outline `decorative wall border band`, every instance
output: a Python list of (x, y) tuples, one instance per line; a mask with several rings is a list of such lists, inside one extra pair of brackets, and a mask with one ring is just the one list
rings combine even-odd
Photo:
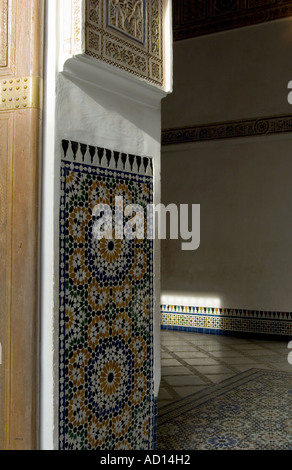
[(42, 108), (42, 95), (43, 81), (41, 77), (32, 77), (20, 77), (1, 79), (0, 82), (0, 111), (4, 111), (33, 108), (40, 109)]
[(150, 157), (128, 154), (118, 151), (111, 150), (64, 139), (62, 141), (62, 146), (63, 158), (68, 161), (83, 163), (90, 165), (100, 166), (107, 169), (124, 171), (125, 172), (148, 176), (153, 176), (153, 159)]
[(265, 1), (249, 0), (245, 3), (240, 0), (233, 0), (228, 2), (224, 2), (216, 0), (173, 0), (174, 36), (175, 41), (198, 37), (204, 35), (268, 22), (288, 17), (292, 15), (292, 4), (291, 0), (275, 0)]
[(292, 336), (292, 312), (279, 312), (237, 309), (201, 307), (189, 306), (167, 305), (161, 305), (161, 325), (163, 329), (178, 329), (197, 332), (208, 333), (214, 332), (218, 334), (243, 333), (255, 333), (271, 335)]
[(225, 122), (210, 124), (166, 129), (162, 131), (162, 145), (167, 145), (198, 142), (242, 137), (263, 136), (292, 132), (292, 115), (284, 115), (280, 116), (243, 120)]

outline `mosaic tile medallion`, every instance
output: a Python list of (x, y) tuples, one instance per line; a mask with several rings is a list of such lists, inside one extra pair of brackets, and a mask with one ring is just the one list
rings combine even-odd
[(155, 417), (153, 412), (155, 405), (153, 390), (153, 242), (149, 240), (105, 239), (97, 240), (93, 235), (94, 218), (93, 209), (99, 202), (113, 207), (116, 195), (123, 196), (128, 204), (138, 204), (144, 207), (152, 202), (153, 184), (151, 159), (114, 152), (73, 142), (63, 141), (63, 158), (61, 162), (60, 243), (60, 302), (59, 327), (59, 450), (115, 450), (120, 449), (145, 450), (153, 448), (154, 425)]

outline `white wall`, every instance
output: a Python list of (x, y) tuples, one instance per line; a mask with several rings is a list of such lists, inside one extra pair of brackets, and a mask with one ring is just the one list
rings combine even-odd
[(174, 43), (174, 91), (163, 101), (162, 112), (162, 128), (167, 128), (210, 123), (255, 117), (270, 116), (275, 114), (288, 114), (292, 110), (287, 101), (287, 84), (291, 79), (292, 17), (267, 23), (209, 35)]
[(292, 269), (292, 219), (291, 214), (292, 202), (291, 185), (292, 163), (292, 138), (269, 138), (263, 139), (248, 139), (240, 141), (224, 141), (185, 146), (175, 149), (164, 150), (162, 163), (163, 199), (164, 203), (191, 204), (201, 204), (201, 243), (199, 249), (193, 252), (180, 250), (180, 242), (170, 240), (162, 242), (162, 292), (201, 298), (219, 298), (221, 307), (278, 311), (291, 311), (292, 305), (291, 281)]
[[(292, 311), (292, 295), (290, 281), (292, 274), (292, 194), (291, 190), (292, 154), (292, 138), (290, 133), (276, 136), (239, 138), (198, 143), (164, 146), (162, 154), (162, 203), (201, 204), (201, 244), (198, 250), (193, 252), (181, 252), (180, 242), (166, 241), (162, 243), (162, 293), (207, 299), (211, 297), (220, 299), (220, 307), (280, 311)], [(162, 128), (171, 128), (261, 117), (270, 117), (291, 113), (291, 107), (287, 101), (287, 84), (291, 78), (292, 34), (292, 18), (174, 43), (174, 93), (162, 101)]]
[[(154, 165), (154, 197), (155, 203), (159, 202), (161, 197), (160, 193), (161, 117), (161, 95), (148, 89), (149, 97), (145, 96), (138, 101), (139, 88), (135, 100), (119, 93), (119, 84), (120, 76), (117, 72), (116, 78), (115, 89), (105, 89), (109, 82), (106, 78), (108, 72), (105, 66), (105, 80), (100, 83), (97, 77), (94, 83), (84, 81), (68, 73), (71, 64), (67, 64), (67, 74), (58, 74), (57, 84), (56, 107), (56, 155), (62, 139), (66, 139), (132, 154), (152, 157)], [(156, 241), (154, 260), (155, 297), (154, 314), (154, 351), (155, 363), (154, 367), (155, 393), (157, 397), (160, 380), (160, 261), (160, 246)], [(135, 84), (133, 80), (132, 87), (132, 95), (134, 96)], [(155, 105), (153, 101), (154, 94)]]
[(46, 20), (45, 27), (45, 47), (44, 94), (43, 154), (42, 200), (41, 253), (41, 327), (40, 350), (41, 354), (40, 377), (40, 449), (45, 450), (53, 450), (56, 413), (54, 381), (54, 354), (55, 346), (54, 342), (55, 280), (54, 270), (55, 236), (55, 157), (55, 91), (58, 53), (57, 40), (57, 26), (58, 22), (57, 7), (57, 0), (51, 0), (46, 3), (45, 16)]

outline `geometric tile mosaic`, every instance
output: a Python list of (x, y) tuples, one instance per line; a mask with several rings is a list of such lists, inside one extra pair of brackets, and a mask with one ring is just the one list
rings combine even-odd
[(192, 306), (168, 305), (161, 305), (161, 324), (163, 329), (173, 329), (206, 333), (210, 333), (225, 334), (229, 332), (254, 333), (261, 333), (271, 335), (292, 335), (292, 312), (278, 312), (240, 309), (198, 307)]
[(158, 450), (164, 450), (261, 450), (292, 450), (291, 401), (291, 382), (292, 376), (291, 372), (261, 370), (252, 368), (217, 384), (204, 389), (172, 404), (161, 408), (158, 417)]
[(121, 195), (127, 200), (127, 204), (138, 204), (144, 206), (152, 203), (153, 185), (151, 159), (121, 153), (73, 142), (63, 141), (61, 167), (59, 303), (59, 450), (145, 450), (153, 448), (155, 431), (155, 404), (153, 386), (153, 240), (104, 239), (97, 240), (92, 233), (95, 218), (92, 212), (93, 207), (100, 202), (112, 207), (116, 195)]

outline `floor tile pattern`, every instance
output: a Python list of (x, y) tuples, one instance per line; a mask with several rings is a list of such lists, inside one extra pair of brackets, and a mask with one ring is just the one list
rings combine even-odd
[(158, 417), (158, 442), (157, 449), (162, 450), (292, 450), (292, 421), (291, 417), (292, 407), (291, 403), (292, 389), (292, 373), (263, 369), (250, 369), (246, 371), (207, 388), (175, 403), (162, 408)]
[(242, 337), (235, 337), (220, 335), (209, 335), (189, 332), (161, 330), (161, 353), (162, 373), (161, 384), (158, 399), (158, 409), (192, 394), (252, 368), (275, 371), (292, 372), (292, 366), (287, 361), (289, 351), (287, 341), (280, 340), (276, 341), (268, 339), (253, 339)]

